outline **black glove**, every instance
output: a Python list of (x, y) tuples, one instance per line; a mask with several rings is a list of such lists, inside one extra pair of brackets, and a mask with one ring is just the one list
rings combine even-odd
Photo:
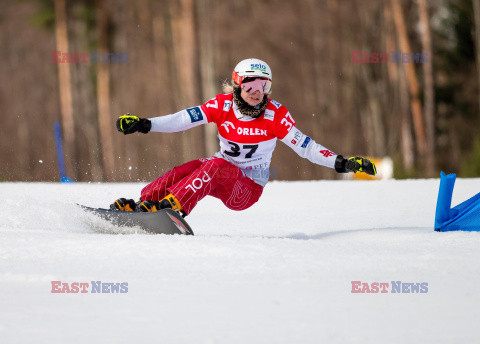
[(338, 155), (335, 162), (335, 170), (340, 173), (352, 172), (356, 173), (357, 172), (364, 172), (368, 174), (373, 176), (377, 174), (376, 168), (373, 162), (366, 158), (360, 157), (352, 157), (346, 160), (342, 155)]
[(145, 134), (149, 132), (151, 128), (151, 120), (142, 118), (128, 114), (119, 117), (116, 122), (116, 126), (118, 131), (124, 133), (125, 135), (134, 133), (138, 131)]

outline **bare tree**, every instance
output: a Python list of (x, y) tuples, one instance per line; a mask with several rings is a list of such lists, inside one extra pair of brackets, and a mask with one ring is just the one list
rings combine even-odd
[[(415, 133), (417, 150), (422, 164), (425, 164), (426, 148), (426, 143), (425, 130), (421, 104), (419, 96), (419, 88), (415, 68), (413, 63), (401, 63), (406, 76), (409, 90), (410, 100), (410, 106), (413, 119), (413, 124)], [(400, 0), (391, 0), (392, 10), (400, 48), (402, 52), (412, 52), (411, 47), (407, 32), (404, 16)]]
[[(403, 169), (410, 172), (414, 166), (414, 141), (411, 129), (411, 120), (409, 114), (409, 101), (408, 88), (405, 79), (405, 74), (401, 72), (401, 66), (393, 63), (388, 63), (387, 66), (389, 81), (393, 90), (392, 99), (394, 101), (393, 108), (400, 119), (400, 130), (398, 130), (398, 119), (392, 121), (393, 127), (391, 128), (392, 136), (398, 136), (399, 138)], [(394, 51), (396, 38), (394, 24), (392, 26), (393, 19), (391, 7), (388, 3), (384, 3), (384, 15), (386, 27), (385, 47), (387, 52)]]
[(478, 83), (478, 98), (479, 100), (478, 105), (480, 109), (480, 0), (472, 0), (474, 12), (475, 34), (476, 56)]
[[(193, 0), (182, 0), (178, 2), (170, 2), (171, 18), (171, 28), (173, 47), (173, 57), (172, 62), (177, 82), (175, 83), (178, 91), (174, 93), (177, 109), (193, 106), (199, 102), (198, 92), (199, 88), (197, 69), (197, 49), (195, 33), (196, 28), (194, 14), (194, 5)], [(204, 155), (202, 132), (202, 128), (195, 128), (189, 131), (188, 135), (180, 134), (182, 138), (182, 156), (184, 160), (189, 159), (197, 158), (199, 154)], [(201, 146), (198, 142), (202, 142)]]
[[(382, 156), (386, 155), (385, 134), (382, 118), (382, 95), (377, 91), (383, 88), (377, 87), (378, 81), (374, 76), (374, 68), (377, 69), (383, 65), (375, 64), (361, 64), (359, 68), (359, 83), (363, 83), (367, 98), (362, 108), (363, 112), (360, 117), (364, 125), (365, 136), (369, 153), (378, 156)], [(375, 6), (367, 6), (367, 4), (363, 4), (358, 7), (360, 29), (361, 43), (362, 50), (369, 51), (376, 51), (376, 44), (368, 37), (371, 29), (377, 30), (378, 19), (374, 19), (369, 14), (378, 8)], [(354, 46), (356, 42), (352, 41), (349, 46)]]
[[(195, 1), (197, 12), (197, 16), (198, 28), (197, 32), (199, 49), (199, 62), (201, 82), (201, 94), (202, 102), (214, 96), (217, 92), (218, 88), (215, 82), (215, 54), (214, 23), (209, 18), (213, 10), (213, 0), (204, 0), (200, 1)], [(217, 133), (217, 128), (213, 125), (204, 125), (205, 147), (205, 152), (210, 156), (218, 150)]]
[[(78, 180), (90, 180), (99, 181), (103, 180), (103, 173), (101, 155), (101, 144), (98, 131), (98, 121), (95, 84), (91, 81), (92, 72), (97, 66), (93, 63), (70, 63), (73, 111), (75, 118), (82, 119), (75, 122), (75, 150), (76, 154), (75, 163), (75, 167), (77, 172)], [(88, 30), (89, 24), (79, 13), (88, 9), (87, 4), (79, 2), (73, 2), (69, 10), (70, 14), (68, 24), (70, 37), (69, 44), (69, 49), (73, 52), (86, 52), (89, 48), (89, 35), (85, 34)]]
[(426, 0), (417, 0), (418, 6), (420, 25), (420, 33), (423, 51), (428, 55), (428, 61), (422, 64), (424, 79), (424, 109), (426, 129), (426, 144), (425, 171), (428, 177), (433, 177), (435, 174), (435, 103), (434, 87), (433, 64), (433, 56), (430, 23)]
[[(73, 162), (75, 158), (75, 136), (73, 112), (72, 89), (70, 67), (70, 63), (58, 63), (59, 90), (60, 94), (60, 99), (64, 145), (64, 150), (66, 157), (66, 162), (67, 174), (74, 176), (76, 179), (76, 170), (73, 166)], [(69, 53), (69, 45), (67, 25), (67, 19), (66, 0), (55, 0), (55, 27), (56, 45), (57, 51), (64, 53)]]
[[(97, 63), (97, 95), (98, 119), (104, 170), (104, 176), (107, 181), (112, 179), (115, 170), (113, 150), (113, 140), (111, 127), (112, 123), (110, 105), (110, 89), (109, 85), (110, 81), (109, 63)], [(97, 27), (97, 33), (99, 49), (102, 53), (108, 52), (108, 16), (105, 0), (96, 0)]]
[(409, 99), (408, 88), (405, 76), (406, 75), (400, 72), (399, 80), (399, 84), (400, 100), (399, 105), (400, 109), (400, 140), (401, 142), (400, 147), (402, 155), (403, 166), (406, 171), (409, 172), (413, 169), (414, 165), (414, 146), (413, 137), (411, 131), (411, 118), (409, 115)]

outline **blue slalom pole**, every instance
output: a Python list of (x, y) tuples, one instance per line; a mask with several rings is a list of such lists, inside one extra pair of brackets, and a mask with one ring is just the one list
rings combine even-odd
[(61, 133), (60, 125), (58, 121), (54, 121), (54, 129), (56, 146), (57, 158), (58, 169), (60, 178), (60, 182), (65, 183), (75, 182), (74, 181), (67, 177), (66, 174), (63, 149)]

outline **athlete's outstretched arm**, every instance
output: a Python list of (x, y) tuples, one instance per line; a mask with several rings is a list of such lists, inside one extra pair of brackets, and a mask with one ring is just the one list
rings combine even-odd
[(128, 114), (119, 117), (116, 123), (118, 131), (119, 131), (125, 134), (130, 134), (135, 132), (148, 133), (148, 131), (169, 133), (183, 131), (208, 122), (205, 114), (200, 107), (194, 107), (185, 109), (173, 114), (147, 119)]
[(300, 156), (309, 160), (313, 163), (336, 169), (335, 170), (340, 173), (353, 172), (364, 172), (371, 175), (376, 175), (376, 167), (370, 160), (362, 157), (353, 157), (346, 159), (342, 155), (338, 155), (332, 151), (317, 143), (309, 137), (304, 134), (294, 126), (289, 132), (281, 141), (283, 142), (293, 150)]
[(183, 131), (195, 127), (199, 125), (209, 123), (205, 114), (202, 110), (200, 106), (185, 109), (173, 114), (152, 118), (150, 120), (152, 124), (151, 131), (158, 132), (162, 132), (169, 133)]
[(316, 164), (317, 164), (332, 168), (335, 168), (335, 162), (337, 154), (321, 145), (317, 143), (294, 126), (289, 132), (281, 141), (291, 148), (293, 150), (300, 156), (307, 159)]

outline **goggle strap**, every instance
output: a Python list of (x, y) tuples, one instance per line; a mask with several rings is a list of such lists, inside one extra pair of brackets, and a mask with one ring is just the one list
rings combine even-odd
[(236, 84), (239, 84), (237, 85), (241, 86), (243, 79), (243, 77), (239, 76), (237, 72), (234, 70), (232, 74), (232, 78)]

